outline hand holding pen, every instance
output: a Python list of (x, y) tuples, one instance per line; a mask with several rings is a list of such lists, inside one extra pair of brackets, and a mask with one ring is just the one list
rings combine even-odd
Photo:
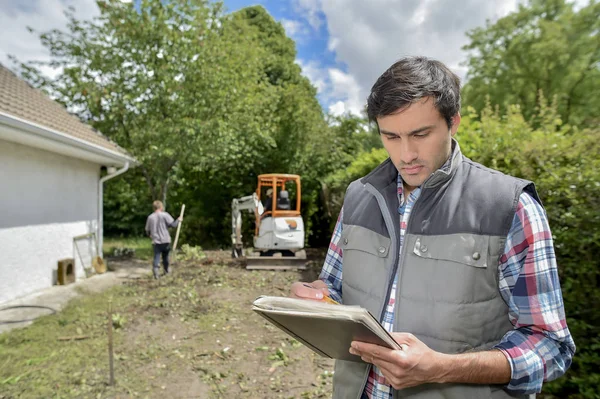
[(291, 297), (302, 299), (306, 299), (324, 301), (324, 302), (337, 304), (337, 302), (331, 299), (328, 286), (321, 280), (317, 280), (310, 283), (300, 282), (296, 282), (292, 284), (291, 289)]

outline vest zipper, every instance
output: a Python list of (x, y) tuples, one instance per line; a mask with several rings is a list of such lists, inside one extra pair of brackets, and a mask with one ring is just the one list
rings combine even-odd
[[(398, 279), (397, 283), (394, 313), (394, 322), (392, 326), (392, 331), (395, 331), (398, 321), (397, 309), (399, 308), (399, 298), (402, 274), (402, 269), (398, 271), (399, 265), (404, 263), (406, 255), (406, 250), (404, 246), (400, 249), (400, 226), (397, 222), (398, 234), (396, 232), (388, 207), (382, 205), (387, 205), (381, 193), (375, 189), (371, 184), (366, 185), (367, 190), (375, 196), (389, 231), (394, 237), (395, 248), (394, 249), (395, 256), (391, 274), (388, 280), (387, 291), (386, 297), (381, 311), (378, 317), (380, 321), (388, 304), (391, 290), (391, 286), (396, 273), (398, 272)], [(421, 193), (414, 203), (407, 223), (406, 232), (408, 232), (412, 220), (411, 216), (417, 208), (420, 199), (423, 195), (425, 188), (425, 181), (421, 187)], [(392, 389), (392, 397), (397, 399), (397, 390)], [(362, 386), (364, 387), (368, 378), (368, 368)], [(361, 391), (357, 399), (362, 395)]]
[[(388, 279), (388, 283), (386, 287), (386, 296), (381, 310), (378, 316), (379, 322), (384, 313), (389, 300), (391, 288), (391, 284), (393, 284), (393, 278), (398, 271), (398, 267), (400, 255), (398, 249), (400, 246), (400, 240), (399, 229), (396, 235), (396, 228), (399, 228), (399, 223), (394, 224), (393, 218), (391, 216), (385, 200), (382, 194), (378, 191), (370, 184), (365, 185), (366, 190), (376, 198), (386, 225), (391, 237), (391, 242), (393, 246), (394, 260), (391, 273)], [(367, 381), (370, 370), (372, 366), (368, 366), (361, 387), (363, 389)], [(361, 398), (363, 392), (360, 388), (357, 399)]]

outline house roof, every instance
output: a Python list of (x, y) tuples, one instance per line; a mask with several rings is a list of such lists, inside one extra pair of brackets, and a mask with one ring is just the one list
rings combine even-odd
[(114, 152), (121, 154), (128, 158), (132, 157), (125, 150), (95, 129), (84, 123), (77, 117), (69, 113), (65, 107), (50, 98), (40, 90), (34, 88), (1, 64), (0, 65), (0, 112), (14, 116), (21, 119), (44, 127)]

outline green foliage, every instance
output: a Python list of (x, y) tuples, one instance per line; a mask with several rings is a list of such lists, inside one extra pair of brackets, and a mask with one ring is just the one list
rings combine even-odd
[(106, 237), (103, 242), (103, 253), (105, 257), (116, 256), (118, 257), (123, 256), (127, 256), (130, 254), (134, 254), (136, 258), (145, 259), (147, 260), (152, 259), (153, 251), (151, 239), (147, 237), (132, 237), (126, 238), (110, 237)]
[(118, 329), (123, 328), (126, 322), (126, 318), (122, 315), (119, 313), (116, 313), (112, 314), (112, 324), (115, 329)]
[(329, 184), (326, 177), (340, 170), (344, 170), (361, 152), (370, 150), (374, 147), (382, 147), (378, 134), (371, 129), (365, 118), (348, 115), (340, 117), (330, 117), (328, 128), (314, 134), (306, 144), (303, 161), (306, 166), (302, 175), (303, 181), (303, 204), (305, 223), (309, 232), (308, 241), (311, 246), (327, 246), (331, 236), (332, 224), (337, 220), (337, 210), (331, 206), (329, 199)]
[(114, 237), (122, 235), (133, 236), (145, 236), (144, 228), (147, 216), (152, 211), (150, 191), (140, 168), (133, 167), (125, 174), (112, 179), (104, 185), (104, 210), (103, 214), (105, 235)]
[(474, 29), (466, 33), (471, 42), (463, 48), (468, 51), (468, 81), (463, 90), (464, 104), (473, 106), (478, 111), (484, 110), (487, 100), (499, 105), (504, 112), (510, 104), (519, 104), (527, 120), (535, 114), (540, 92), (549, 98), (557, 98), (557, 110), (564, 122), (576, 125), (596, 126), (599, 121), (597, 110), (600, 105), (600, 98), (597, 94), (600, 90), (600, 42), (597, 37), (600, 26), (600, 3), (593, 1), (575, 13), (573, 3), (565, 0), (530, 0), (508, 16)]
[(119, 247), (114, 247), (110, 252), (110, 256), (113, 257), (124, 257), (131, 258), (135, 256), (135, 249), (131, 248)]
[(188, 244), (183, 244), (181, 248), (182, 254), (177, 257), (187, 261), (195, 261), (200, 260), (207, 257), (206, 255), (200, 246), (191, 246)]
[(327, 193), (328, 203), (333, 214), (338, 215), (342, 206), (343, 200), (347, 186), (353, 181), (365, 176), (381, 163), (388, 158), (387, 151), (383, 148), (373, 148), (371, 151), (358, 154), (354, 160), (345, 168), (339, 170), (327, 177), (325, 182), (328, 189)]

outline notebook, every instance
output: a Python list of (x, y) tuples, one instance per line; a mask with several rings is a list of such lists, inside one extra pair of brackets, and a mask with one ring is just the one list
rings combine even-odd
[(252, 309), (280, 329), (304, 344), (318, 354), (328, 358), (358, 362), (362, 362), (360, 357), (349, 353), (350, 344), (353, 340), (376, 344), (393, 349), (402, 349), (369, 311), (361, 307), (333, 304), (318, 301), (306, 300), (284, 297), (260, 296), (253, 303)]

